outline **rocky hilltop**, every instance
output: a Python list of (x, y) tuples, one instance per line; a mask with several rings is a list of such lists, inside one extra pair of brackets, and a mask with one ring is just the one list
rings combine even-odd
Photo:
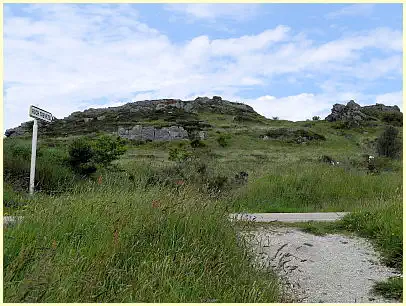
[[(169, 140), (193, 138), (205, 139), (207, 130), (211, 127), (211, 123), (203, 119), (202, 114), (220, 114), (232, 115), (234, 123), (240, 122), (253, 121), (265, 123), (265, 118), (254, 111), (252, 107), (245, 104), (227, 101), (218, 96), (210, 98), (200, 96), (194, 100), (184, 101), (177, 99), (170, 99), (148, 100), (128, 103), (117, 107), (101, 108), (75, 112), (62, 119), (55, 119), (52, 123), (39, 122), (39, 130), (42, 137), (62, 137), (70, 135), (83, 135), (100, 132), (112, 133), (124, 138), (135, 140)], [(362, 107), (352, 100), (345, 104), (334, 104), (330, 115), (325, 118), (326, 121), (335, 122), (341, 122), (347, 127), (357, 127), (368, 121), (377, 121), (389, 123), (393, 125), (402, 126), (403, 122), (403, 115), (397, 106), (387, 106), (380, 104)], [(6, 130), (5, 134), (7, 137), (26, 136), (31, 135), (33, 120), (22, 124), (16, 128)]]
[(383, 104), (379, 104), (368, 106), (361, 107), (360, 105), (351, 100), (346, 105), (342, 104), (334, 104), (330, 114), (324, 119), (330, 122), (339, 121), (345, 122), (351, 125), (356, 126), (361, 125), (363, 121), (381, 121), (394, 123), (397, 125), (402, 125), (403, 120), (403, 116), (398, 106), (386, 106)]
[[(96, 109), (91, 108), (81, 112), (74, 112), (69, 116), (62, 119), (56, 119), (50, 123), (39, 122), (39, 129), (42, 136), (61, 136), (85, 134), (103, 131), (113, 133), (125, 138), (140, 140), (165, 140), (182, 139), (194, 137), (205, 138), (205, 130), (210, 127), (209, 123), (200, 119), (199, 113), (210, 113), (234, 115), (236, 121), (264, 118), (256, 113), (253, 108), (245, 104), (227, 101), (218, 96), (212, 98), (200, 97), (190, 101), (184, 101), (177, 99), (170, 99), (148, 100), (128, 103), (122, 106)], [(16, 128), (6, 130), (5, 134), (7, 137), (24, 136), (31, 135), (33, 121), (29, 121)]]

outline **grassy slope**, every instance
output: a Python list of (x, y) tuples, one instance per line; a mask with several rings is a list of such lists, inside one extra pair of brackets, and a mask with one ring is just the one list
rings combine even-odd
[[(231, 116), (206, 113), (200, 116), (214, 126), (205, 142), (212, 151), (214, 157), (205, 161), (214, 174), (225, 175), (231, 178), (240, 171), (249, 172), (249, 183), (225, 194), (218, 200), (201, 195), (192, 184), (173, 196), (170, 189), (141, 188), (154, 170), (169, 167), (174, 163), (168, 161), (168, 149), (176, 143), (150, 143), (130, 147), (127, 153), (117, 163), (127, 172), (121, 173), (103, 173), (103, 184), (86, 183), (79, 185), (72, 194), (57, 196), (37, 196), (27, 215), (32, 216), (22, 225), (8, 230), (5, 234), (5, 265), (4, 288), (6, 301), (68, 302), (90, 302), (94, 301), (113, 302), (198, 302), (210, 300), (225, 302), (271, 302), (280, 300), (274, 275), (252, 273), (249, 257), (236, 238), (234, 228), (224, 220), (228, 211), (352, 211), (357, 213), (345, 220), (347, 229), (373, 239), (389, 264), (399, 267), (402, 245), (402, 217), (401, 213), (402, 175), (401, 161), (381, 161), (390, 170), (377, 175), (367, 175), (365, 169), (359, 166), (362, 161), (362, 154), (375, 154), (364, 140), (376, 137), (383, 128), (364, 128), (364, 131), (334, 129), (332, 124), (325, 122), (293, 122), (268, 120), (259, 122), (234, 123)], [(290, 144), (280, 141), (266, 141), (259, 138), (267, 129), (283, 127), (310, 127), (312, 131), (325, 135), (326, 141), (306, 145)], [(231, 134), (228, 147), (220, 147), (215, 140), (219, 133)], [(341, 162), (338, 167), (319, 162), (320, 155), (328, 155)], [(135, 175), (135, 184), (128, 180), (128, 173)], [(42, 145), (54, 142), (43, 138)], [(62, 147), (66, 140), (61, 139), (57, 141)], [(12, 192), (8, 190), (8, 197), (13, 198)]]

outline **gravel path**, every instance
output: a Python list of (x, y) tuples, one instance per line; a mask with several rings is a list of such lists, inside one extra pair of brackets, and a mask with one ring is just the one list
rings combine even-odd
[(362, 238), (337, 235), (315, 236), (293, 228), (270, 228), (266, 227), (243, 233), (243, 235), (258, 255), (257, 260), (261, 266), (271, 266), (278, 274), (285, 285), (286, 293), (294, 297), (297, 302), (317, 303), (322, 302), (334, 303), (375, 302), (397, 302), (374, 295), (370, 292), (375, 281), (382, 281), (391, 276), (399, 275), (396, 271), (379, 264), (378, 254), (374, 251), (369, 242)]

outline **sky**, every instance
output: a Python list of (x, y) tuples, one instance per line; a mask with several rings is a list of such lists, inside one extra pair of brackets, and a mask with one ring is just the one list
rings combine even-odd
[(116, 106), (135, 101), (166, 98), (191, 100), (199, 96), (220, 96), (227, 100), (246, 103), (264, 116), (296, 121), (328, 116), (334, 103), (345, 103), (352, 99), (361, 105), (380, 103), (402, 107), (402, 4), (113, 4), (4, 4), (4, 87), (3, 98), (4, 129), (11, 128), (31, 119), (27, 113), (31, 104), (52, 112), (59, 119), (75, 111), (103, 107)]

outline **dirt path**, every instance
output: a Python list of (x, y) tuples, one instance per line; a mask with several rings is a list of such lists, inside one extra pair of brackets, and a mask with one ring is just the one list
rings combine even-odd
[(397, 302), (392, 300), (387, 300), (382, 297), (374, 295), (370, 292), (375, 281), (382, 281), (391, 276), (398, 275), (396, 271), (379, 264), (378, 254), (374, 251), (369, 242), (361, 238), (336, 235), (317, 236), (303, 232), (294, 228), (280, 228), (262, 227), (243, 234), (258, 256), (258, 263), (262, 266), (270, 266), (277, 272), (285, 285), (286, 292), (294, 297), (299, 302), (317, 303), (322, 302), (336, 303), (373, 302)]

